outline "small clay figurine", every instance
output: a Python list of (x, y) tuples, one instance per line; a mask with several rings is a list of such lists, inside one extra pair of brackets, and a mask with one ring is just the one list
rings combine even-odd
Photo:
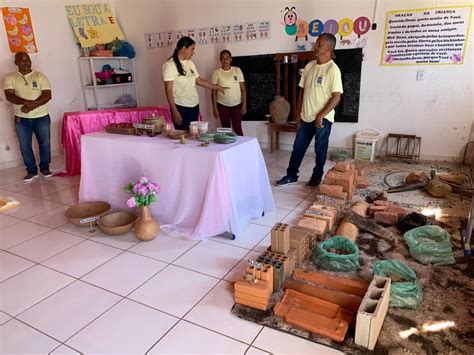
[(181, 135), (180, 138), (180, 144), (185, 144), (187, 143), (186, 139), (184, 135)]

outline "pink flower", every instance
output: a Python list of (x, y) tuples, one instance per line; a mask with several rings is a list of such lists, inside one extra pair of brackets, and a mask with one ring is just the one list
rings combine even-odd
[(150, 192), (148, 187), (146, 186), (142, 186), (140, 189), (140, 195), (145, 196)]
[(151, 190), (157, 193), (161, 192), (160, 191), (160, 185), (156, 183), (149, 183), (148, 186)]
[(141, 178), (140, 176), (139, 182), (144, 185), (148, 184), (149, 180), (147, 177), (143, 176)]
[(135, 197), (130, 197), (127, 201), (126, 203), (129, 208), (132, 208), (136, 206), (136, 202)]
[(139, 193), (143, 185), (138, 182), (134, 185), (133, 190), (133, 192), (137, 194)]

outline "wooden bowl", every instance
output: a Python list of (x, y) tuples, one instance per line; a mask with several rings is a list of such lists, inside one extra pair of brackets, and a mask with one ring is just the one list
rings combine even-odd
[(114, 212), (116, 213), (109, 214), (100, 219), (97, 224), (103, 233), (111, 235), (116, 235), (123, 234), (132, 230), (134, 224), (138, 217), (134, 214), (129, 212)]
[[(75, 206), (69, 208), (65, 213), (65, 217), (68, 218), (71, 223), (80, 226), (89, 226), (89, 223), (83, 224), (80, 223), (80, 220), (91, 217), (99, 216), (101, 217), (107, 214), (111, 207), (110, 203), (99, 201), (92, 201), (88, 202), (84, 202), (80, 203)], [(92, 222), (92, 225), (98, 224), (96, 222)]]

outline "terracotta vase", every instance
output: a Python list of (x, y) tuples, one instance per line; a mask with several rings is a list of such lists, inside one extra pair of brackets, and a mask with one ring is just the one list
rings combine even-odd
[(278, 96), (275, 96), (274, 101), (271, 102), (269, 106), (269, 113), (270, 111), (272, 121), (277, 124), (283, 124), (287, 122), (289, 116), (290, 110), (290, 105), (288, 101), (287, 102), (283, 96), (276, 95)]
[(156, 219), (152, 216), (150, 211), (149, 206), (143, 206), (141, 209), (142, 212), (141, 217), (135, 225), (135, 231), (137, 239), (144, 241), (149, 241), (154, 239), (158, 234), (160, 230), (160, 226)]

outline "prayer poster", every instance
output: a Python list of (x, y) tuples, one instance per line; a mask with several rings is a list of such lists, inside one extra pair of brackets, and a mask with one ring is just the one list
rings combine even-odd
[(244, 28), (242, 24), (238, 24), (240, 25), (233, 25), (232, 34), (234, 42), (235, 41), (240, 41), (244, 40)]
[(382, 51), (381, 65), (385, 66), (394, 65), (424, 65), (447, 64), (463, 64), (468, 38), (472, 7), (468, 6), (455, 6), (453, 7), (444, 7), (409, 10), (400, 10), (387, 12), (386, 19), (384, 41)]
[(121, 40), (125, 38), (113, 15), (110, 5), (105, 3), (100, 4), (68, 5), (65, 7), (68, 19), (78, 40), (83, 48), (111, 42), (117, 38)]
[(256, 40), (257, 38), (257, 33), (258, 23), (248, 23), (244, 25), (245, 35), (246, 40)]
[(21, 51), (29, 53), (34, 53), (38, 52), (33, 29), (30, 13), (28, 8), (8, 7), (4, 7), (2, 10), (7, 38), (11, 52), (16, 53)]

